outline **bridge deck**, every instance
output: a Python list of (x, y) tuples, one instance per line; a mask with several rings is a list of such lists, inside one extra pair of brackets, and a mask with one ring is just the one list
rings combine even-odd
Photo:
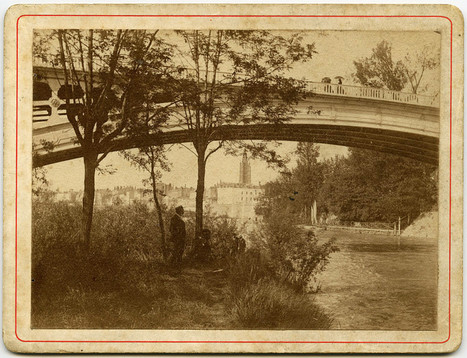
[[(216, 133), (217, 140), (234, 139), (288, 140), (312, 141), (337, 145), (354, 146), (393, 153), (436, 164), (438, 159), (439, 117), (439, 98), (435, 96), (427, 96), (376, 88), (307, 81), (306, 89), (313, 95), (299, 102), (293, 119), (280, 128), (276, 126), (230, 125), (225, 128), (219, 127)], [(79, 157), (82, 153), (76, 142), (73, 130), (67, 119), (65, 102), (57, 97), (57, 93), (61, 85), (60, 74), (47, 68), (34, 68), (35, 72), (43, 75), (50, 87), (42, 101), (33, 101), (33, 141), (39, 157), (36, 166)], [(184, 126), (170, 121), (164, 129), (161, 138), (151, 138), (153, 142), (172, 143), (191, 141)], [(141, 144), (120, 138), (115, 150), (133, 147)], [(47, 153), (42, 145), (43, 141), (55, 143), (54, 153)], [(310, 107), (320, 113), (310, 113)]]

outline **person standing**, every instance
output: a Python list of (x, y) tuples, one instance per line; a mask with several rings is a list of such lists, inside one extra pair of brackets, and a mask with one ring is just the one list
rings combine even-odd
[(182, 258), (185, 247), (186, 233), (185, 223), (183, 219), (184, 211), (183, 206), (179, 206), (175, 208), (175, 216), (174, 214), (170, 221), (171, 245), (171, 266), (179, 271), (181, 270)]
[(344, 90), (342, 86), (343, 82), (343, 77), (341, 76), (337, 76), (335, 77), (337, 80), (337, 93), (342, 95), (344, 94)]

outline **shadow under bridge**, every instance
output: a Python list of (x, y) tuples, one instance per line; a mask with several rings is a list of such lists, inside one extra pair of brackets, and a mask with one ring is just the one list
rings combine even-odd
[[(264, 140), (295, 141), (321, 143), (361, 148), (398, 155), (434, 165), (438, 165), (439, 142), (438, 138), (433, 136), (414, 133), (375, 128), (324, 124), (307, 124), (287, 123), (283, 124), (224, 125), (213, 129), (210, 135), (211, 140)], [(111, 151), (138, 148), (153, 145), (184, 143), (192, 142), (192, 134), (188, 130), (180, 129), (137, 137), (116, 139)], [(74, 147), (48, 153), (35, 157), (34, 166), (41, 166), (82, 157), (82, 149), (78, 145)]]

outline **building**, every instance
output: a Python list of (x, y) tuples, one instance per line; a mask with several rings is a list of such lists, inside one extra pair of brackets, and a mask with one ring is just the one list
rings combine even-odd
[(256, 213), (255, 209), (264, 191), (260, 186), (252, 185), (245, 185), (238, 183), (222, 183), (222, 182), (215, 186), (217, 194), (217, 200), (211, 203), (211, 208), (217, 215), (223, 215), (243, 221), (257, 221), (259, 217)]
[(161, 198), (162, 196), (162, 202), (169, 207), (175, 207), (179, 205), (182, 205), (186, 211), (195, 211), (196, 190), (191, 187), (175, 187), (171, 184), (159, 184), (157, 185), (162, 188)]
[(262, 218), (256, 214), (256, 207), (265, 190), (261, 186), (251, 184), (251, 167), (246, 153), (244, 153), (239, 168), (239, 183), (227, 183), (221, 182), (210, 189), (211, 198), (210, 205), (212, 211), (219, 215), (223, 215), (246, 222), (251, 221), (257, 221)]
[[(205, 190), (204, 201), (207, 211), (212, 214), (220, 216), (225, 216), (245, 222), (254, 222), (258, 221), (262, 218), (256, 214), (256, 207), (264, 193), (264, 189), (259, 185), (255, 185), (251, 184), (251, 167), (246, 153), (244, 153), (241, 160), (239, 170), (239, 183), (227, 183), (221, 182), (216, 185)], [(155, 206), (154, 205), (152, 193), (150, 189), (146, 189), (127, 186), (119, 186), (112, 189), (97, 189), (95, 193), (95, 207), (99, 208), (114, 205), (129, 205), (139, 202), (144, 203), (151, 207)], [(186, 211), (195, 211), (196, 193), (196, 189), (191, 187), (176, 187), (171, 184), (157, 183), (159, 201), (170, 208), (175, 206), (182, 205)], [(56, 200), (62, 200), (76, 203), (82, 201), (82, 191), (71, 191), (57, 193)]]
[(251, 167), (248, 161), (247, 155), (245, 151), (243, 154), (242, 160), (240, 164), (240, 170), (239, 183), (242, 185), (250, 185), (251, 183)]

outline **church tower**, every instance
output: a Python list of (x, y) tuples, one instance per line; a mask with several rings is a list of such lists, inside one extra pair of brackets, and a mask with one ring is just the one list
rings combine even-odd
[(240, 174), (239, 183), (245, 185), (250, 185), (251, 183), (251, 167), (248, 161), (247, 155), (245, 151), (243, 154), (242, 160), (240, 164)]

